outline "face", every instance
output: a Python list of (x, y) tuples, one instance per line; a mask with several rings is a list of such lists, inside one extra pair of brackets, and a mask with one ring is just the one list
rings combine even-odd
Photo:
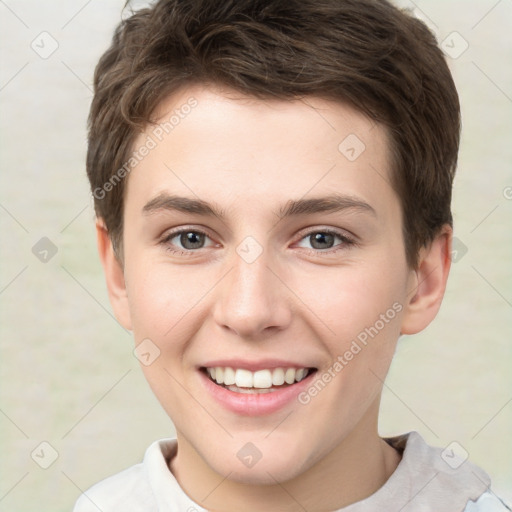
[(263, 101), (212, 88), (195, 87), (173, 96), (159, 106), (160, 126), (150, 126), (137, 140), (134, 148), (151, 147), (129, 175), (125, 197), (123, 295), (113, 307), (146, 355), (142, 368), (154, 392), (176, 426), (179, 446), (207, 469), (242, 483), (265, 483), (289, 480), (330, 458), (350, 442), (364, 443), (364, 439), (376, 434), (378, 404), (384, 378), (405, 321), (416, 273), (407, 268), (399, 198), (391, 187), (389, 143), (385, 130), (346, 105), (311, 97), (303, 101)]

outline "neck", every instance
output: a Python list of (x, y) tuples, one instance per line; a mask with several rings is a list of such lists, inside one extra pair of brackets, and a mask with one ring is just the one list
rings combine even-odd
[(362, 420), (328, 455), (291, 480), (268, 485), (254, 485), (233, 481), (213, 471), (188, 441), (178, 432), (178, 453), (170, 463), (170, 469), (184, 491), (197, 503), (211, 511), (235, 512), (241, 510), (245, 512), (259, 512), (263, 510), (279, 510), (285, 512), (292, 512), (301, 509), (320, 512), (336, 510), (367, 498), (381, 488), (397, 467), (400, 460), (399, 453), (378, 436), (376, 420), (368, 421), (374, 414)]

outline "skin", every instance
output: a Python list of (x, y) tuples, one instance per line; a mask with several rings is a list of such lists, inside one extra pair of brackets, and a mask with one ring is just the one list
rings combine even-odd
[[(164, 119), (193, 96), (199, 104), (130, 172), (125, 197), (122, 264), (116, 257), (101, 218), (97, 222), (98, 243), (112, 306), (121, 325), (133, 331), (136, 345), (148, 338), (160, 349), (160, 355), (151, 365), (142, 367), (148, 382), (176, 427), (179, 451), (169, 467), (186, 493), (197, 503), (210, 510), (254, 512), (264, 510), (295, 511), (303, 507), (309, 511), (332, 511), (368, 497), (382, 486), (397, 467), (401, 456), (378, 436), (377, 421), (381, 391), (399, 336), (419, 332), (433, 320), (441, 303), (450, 266), (451, 229), (446, 225), (430, 245), (422, 249), (417, 270), (407, 267), (399, 199), (390, 185), (390, 157), (387, 131), (347, 105), (312, 97), (299, 101), (265, 101), (220, 88), (195, 85), (163, 101), (156, 115)], [(372, 325), (396, 302), (403, 308), (307, 405), (295, 401), (273, 414), (253, 417), (238, 415), (221, 407), (203, 390), (196, 365), (219, 358), (288, 358), (318, 369), (318, 376), (326, 372), (363, 329)], [(373, 210), (349, 208), (340, 211), (303, 214), (280, 219), (276, 212), (289, 201), (332, 195), (333, 191), (369, 204)], [(144, 206), (163, 193), (204, 200), (224, 212), (224, 219), (162, 208), (147, 213)], [(183, 246), (179, 236), (162, 241), (175, 228), (206, 231), (203, 247)], [(367, 147), (355, 161), (349, 161), (337, 148), (349, 134), (355, 134)], [(250, 264), (237, 254), (238, 245), (251, 235), (264, 251)], [(236, 455), (250, 441), (263, 453), (255, 466), (247, 468)], [(335, 236), (319, 249), (310, 236), (329, 228), (356, 241), (352, 245)], [(139, 147), (154, 128), (149, 126), (134, 145)]]

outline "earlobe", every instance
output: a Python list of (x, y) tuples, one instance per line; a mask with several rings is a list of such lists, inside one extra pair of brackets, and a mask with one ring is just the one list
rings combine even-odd
[(422, 248), (420, 252), (418, 268), (412, 272), (408, 285), (408, 294), (401, 327), (401, 334), (414, 334), (426, 328), (438, 313), (445, 291), (451, 262), (452, 228), (446, 224), (428, 247)]
[(96, 223), (97, 242), (100, 259), (104, 270), (109, 297), (115, 316), (119, 322), (125, 329), (132, 330), (131, 319), (126, 286), (123, 269), (114, 251), (110, 237), (102, 219), (98, 219)]

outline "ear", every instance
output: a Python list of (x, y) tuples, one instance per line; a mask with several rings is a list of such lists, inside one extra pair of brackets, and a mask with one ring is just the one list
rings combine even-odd
[(96, 223), (97, 242), (100, 259), (104, 270), (109, 297), (115, 316), (119, 322), (125, 329), (132, 330), (131, 318), (123, 269), (114, 251), (110, 237), (102, 219), (98, 219)]
[(402, 318), (401, 334), (414, 334), (426, 328), (438, 313), (445, 291), (448, 276), (451, 264), (452, 228), (446, 224), (429, 246), (420, 249), (418, 269), (412, 272), (409, 280), (407, 300), (404, 314)]

